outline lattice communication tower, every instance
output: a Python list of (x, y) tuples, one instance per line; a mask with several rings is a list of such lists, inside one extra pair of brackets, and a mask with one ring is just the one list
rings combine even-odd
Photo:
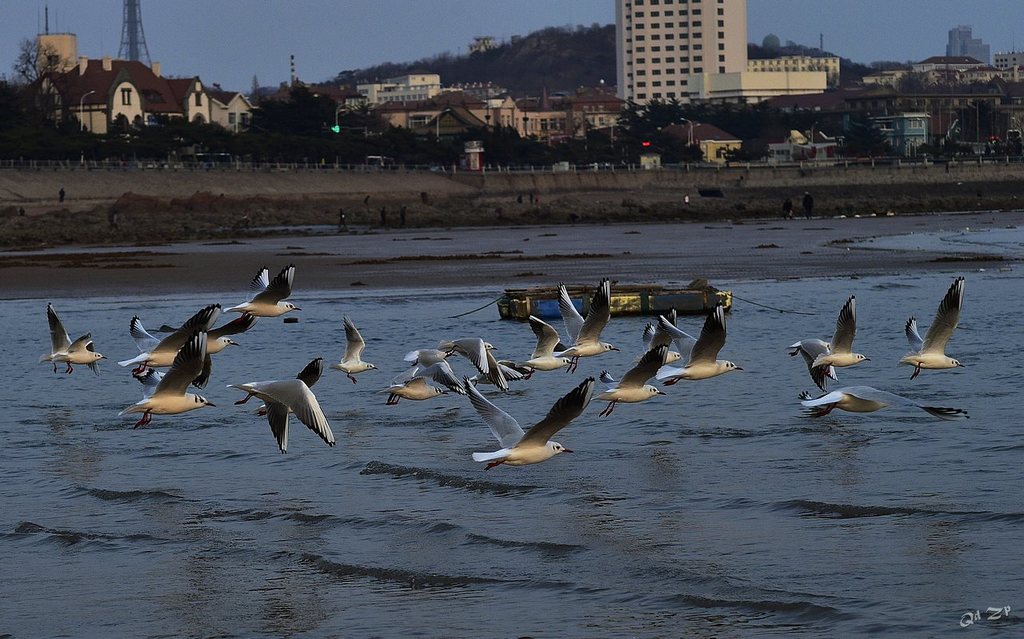
[(143, 61), (150, 67), (151, 62), (145, 38), (141, 16), (140, 0), (124, 0), (123, 22), (121, 42), (118, 55), (120, 59), (136, 61)]

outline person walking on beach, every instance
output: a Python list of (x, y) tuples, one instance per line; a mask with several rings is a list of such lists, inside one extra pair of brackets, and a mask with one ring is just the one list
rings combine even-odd
[(58, 194), (59, 196), (59, 202), (62, 203), (65, 201), (66, 194), (65, 189), (61, 187)]
[(386, 227), (386, 207), (382, 206), (380, 210), (380, 226), (382, 227)]
[(793, 203), (791, 199), (787, 197), (783, 203), (782, 208), (783, 213), (785, 218), (789, 219), (793, 219)]
[(400, 226), (403, 227), (406, 225), (406, 220), (407, 208), (404, 204), (400, 210)]
[(343, 207), (339, 207), (339, 231), (344, 232), (348, 231), (346, 214), (345, 213)]
[(803, 207), (805, 212), (805, 217), (809, 220), (812, 216), (814, 204), (814, 200), (809, 192), (805, 192), (802, 202)]

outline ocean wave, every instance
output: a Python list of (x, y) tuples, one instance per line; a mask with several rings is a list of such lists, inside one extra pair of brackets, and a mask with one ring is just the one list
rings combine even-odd
[(13, 532), (14, 535), (46, 535), (50, 538), (64, 545), (74, 545), (86, 541), (115, 541), (119, 540), (132, 541), (163, 540), (144, 533), (121, 534), (103, 533), (56, 529), (49, 528), (29, 521), (23, 521), (17, 525)]
[(114, 501), (129, 502), (149, 500), (156, 501), (176, 501), (185, 499), (182, 496), (159, 490), (134, 490), (122, 491), (103, 489), (92, 488), (84, 490), (85, 494), (106, 501)]
[(564, 544), (552, 542), (538, 541), (525, 541), (501, 539), (474, 533), (468, 533), (466, 536), (467, 542), (492, 545), (504, 548), (518, 548), (539, 550), (548, 553), (567, 554), (585, 549), (583, 545), (569, 544)]
[(524, 493), (537, 489), (537, 486), (508, 484), (483, 480), (471, 479), (456, 475), (451, 475), (428, 469), (395, 465), (377, 461), (371, 461), (360, 471), (360, 475), (390, 475), (397, 479), (411, 478), (417, 480), (424, 480), (431, 481), (441, 486), (457, 488), (478, 492), (486, 492), (496, 494)]
[(472, 576), (463, 576), (421, 572), (405, 569), (337, 563), (319, 555), (306, 553), (301, 556), (301, 561), (325, 574), (343, 579), (354, 578), (366, 578), (400, 584), (414, 589), (425, 588), (445, 588), (460, 587), (481, 584), (499, 584), (510, 583), (505, 580)]
[(884, 506), (841, 504), (808, 500), (788, 500), (776, 504), (776, 510), (796, 510), (807, 516), (841, 519), (868, 517), (881, 517), (897, 515), (916, 516), (936, 516), (955, 517), (971, 521), (1024, 521), (1024, 513), (1001, 513), (989, 511), (962, 511), (930, 509), (904, 506)]
[(702, 608), (727, 608), (754, 613), (787, 614), (805, 622), (815, 620), (836, 620), (852, 618), (852, 614), (843, 612), (833, 607), (806, 601), (754, 600), (730, 599), (697, 595), (679, 594), (672, 598), (677, 602)]

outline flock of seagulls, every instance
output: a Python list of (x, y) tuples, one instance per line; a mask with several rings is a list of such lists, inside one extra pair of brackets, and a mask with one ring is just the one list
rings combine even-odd
[[(595, 394), (596, 379), (589, 377), (558, 400), (542, 419), (525, 432), (516, 420), (483, 396), (477, 386), (489, 385), (505, 393), (511, 383), (530, 379), (534, 374), (563, 370), (575, 373), (581, 358), (595, 357), (620, 349), (599, 339), (611, 318), (611, 281), (604, 278), (594, 292), (585, 318), (576, 308), (564, 285), (557, 287), (567, 343), (552, 325), (532, 315), (528, 323), (537, 340), (532, 354), (523, 360), (497, 359), (493, 345), (478, 337), (441, 341), (436, 347), (411, 350), (403, 359), (408, 368), (394, 378), (385, 390), (387, 406), (403, 400), (422, 401), (451, 393), (466, 397), (502, 447), (498, 451), (474, 453), (472, 458), (489, 469), (502, 464), (515, 466), (538, 463), (570, 450), (550, 439), (584, 411)], [(179, 327), (161, 326), (162, 339), (148, 333), (137, 315), (130, 320), (129, 332), (141, 353), (121, 362), (143, 386), (143, 398), (119, 414), (142, 413), (134, 428), (149, 424), (154, 415), (176, 415), (215, 404), (188, 388), (204, 389), (212, 374), (212, 356), (237, 343), (231, 337), (252, 329), (260, 317), (276, 317), (300, 309), (290, 302), (296, 266), (288, 265), (271, 281), (266, 266), (251, 280), (249, 300), (227, 309), (241, 316), (215, 328), (222, 311), (220, 304), (206, 305)], [(642, 337), (644, 351), (618, 381), (605, 369), (598, 378), (607, 386), (595, 398), (608, 403), (599, 416), (609, 416), (619, 403), (639, 403), (667, 393), (650, 381), (669, 387), (679, 382), (706, 380), (743, 369), (730, 361), (718, 359), (727, 337), (725, 310), (719, 304), (708, 314), (696, 339), (678, 327), (675, 310), (646, 325)], [(916, 407), (942, 419), (967, 419), (964, 409), (923, 405), (911, 399), (867, 386), (853, 386), (828, 391), (828, 380), (839, 380), (835, 369), (854, 366), (870, 359), (852, 350), (856, 331), (856, 299), (852, 295), (841, 309), (831, 341), (804, 339), (788, 347), (790, 356), (802, 355), (813, 383), (824, 393), (816, 398), (805, 391), (799, 396), (807, 417), (821, 417), (834, 411), (871, 412), (890, 406)], [(337, 443), (328, 420), (312, 390), (323, 373), (323, 358), (314, 359), (293, 379), (248, 382), (227, 385), (246, 394), (236, 405), (256, 397), (264, 402), (255, 413), (266, 418), (281, 452), (287, 452), (290, 416), (294, 416), (331, 447)], [(958, 322), (964, 299), (964, 277), (957, 278), (944, 297), (924, 339), (919, 336), (916, 318), (911, 317), (904, 328), (912, 350), (898, 363), (915, 367), (911, 380), (922, 372), (963, 366), (944, 352)], [(76, 364), (85, 364), (98, 374), (97, 362), (105, 357), (95, 351), (90, 333), (72, 342), (51, 303), (47, 309), (52, 351), (39, 360), (65, 364), (68, 375)], [(362, 359), (366, 343), (352, 319), (343, 317), (347, 346), (339, 363), (329, 365), (356, 384), (356, 376), (379, 367)], [(473, 377), (457, 375), (451, 364), (453, 355), (466, 359), (477, 372)]]

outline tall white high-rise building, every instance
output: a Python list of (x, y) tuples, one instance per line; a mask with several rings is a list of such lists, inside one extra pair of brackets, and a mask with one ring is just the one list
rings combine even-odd
[(692, 74), (712, 74), (741, 73), (747, 71), (747, 0), (616, 0), (617, 82), (619, 98), (640, 102), (677, 99), (686, 102), (688, 77)]

